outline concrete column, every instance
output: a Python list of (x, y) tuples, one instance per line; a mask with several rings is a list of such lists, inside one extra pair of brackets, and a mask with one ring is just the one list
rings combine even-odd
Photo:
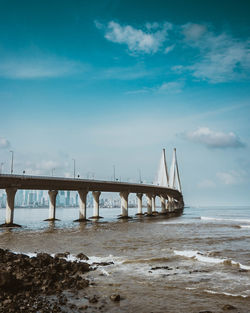
[(14, 207), (15, 195), (17, 191), (17, 189), (15, 188), (7, 188), (6, 191), (7, 196), (6, 203), (6, 213), (5, 224), (3, 225), (7, 226), (14, 225), (13, 223), (14, 219)]
[(159, 213), (156, 211), (156, 207), (155, 200), (156, 196), (154, 195), (152, 195), (152, 213)]
[(128, 218), (128, 197), (129, 193), (127, 192), (120, 192), (121, 202), (121, 218)]
[(79, 198), (79, 219), (75, 220), (77, 222), (86, 221), (86, 206), (87, 208), (86, 202), (88, 191), (86, 190), (78, 190)]
[(160, 197), (161, 203), (161, 213), (163, 213), (163, 214), (167, 212), (166, 205), (166, 199), (162, 196)]
[(152, 195), (150, 194), (146, 194), (147, 200), (147, 215), (152, 215)]
[(101, 192), (99, 191), (93, 191), (92, 193), (94, 201), (93, 215), (92, 218), (100, 218), (99, 213), (99, 199)]
[(49, 218), (45, 220), (47, 221), (54, 221), (58, 219), (55, 218), (56, 208), (56, 199), (58, 192), (57, 190), (50, 190), (48, 191), (49, 197), (49, 202), (50, 200), (49, 207)]
[(173, 212), (174, 210), (174, 202), (172, 197), (168, 197), (167, 207), (167, 211), (169, 212)]
[(137, 193), (138, 208), (138, 213), (135, 215), (143, 215), (142, 208), (142, 200), (143, 194), (141, 193)]

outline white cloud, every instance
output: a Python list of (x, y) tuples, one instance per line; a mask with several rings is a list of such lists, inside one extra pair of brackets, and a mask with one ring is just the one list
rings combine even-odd
[(245, 71), (250, 69), (250, 40), (241, 40), (233, 38), (232, 36), (226, 33), (216, 34), (213, 32), (208, 30), (204, 25), (192, 24), (187, 24), (183, 26), (184, 41), (188, 46), (200, 49), (201, 60), (185, 68), (191, 71), (193, 76), (199, 79), (208, 81), (212, 83), (217, 83), (224, 82), (236, 79), (244, 78), (246, 74)]
[(216, 175), (217, 177), (223, 184), (228, 185), (232, 185), (242, 183), (244, 180), (245, 173), (243, 172), (231, 171), (229, 172), (218, 172)]
[(185, 40), (190, 41), (196, 41), (207, 31), (207, 27), (205, 25), (190, 23), (188, 23), (182, 26), (182, 31), (185, 37)]
[(165, 48), (164, 53), (167, 54), (172, 51), (175, 47), (175, 44), (172, 45)]
[(163, 93), (178, 93), (182, 92), (182, 89), (184, 85), (184, 82), (180, 81), (175, 81), (171, 82), (165, 82), (155, 90), (158, 92)]
[(201, 188), (207, 189), (208, 188), (212, 188), (216, 187), (216, 185), (214, 181), (207, 179), (205, 179), (198, 183), (198, 187)]
[(158, 86), (150, 88), (151, 87), (145, 87), (141, 89), (130, 91), (126, 92), (126, 94), (143, 94), (150, 93), (169, 94), (176, 94), (182, 92), (182, 90), (184, 86), (184, 82), (182, 81), (174, 81), (172, 82), (165, 82)]
[[(157, 52), (161, 48), (163, 43), (166, 39), (168, 30), (172, 28), (170, 23), (164, 23), (162, 26), (157, 23), (147, 23), (143, 31), (142, 29), (134, 28), (133, 26), (127, 25), (123, 26), (116, 22), (110, 21), (106, 27), (102, 27), (105, 29), (105, 38), (110, 41), (121, 44), (126, 44), (131, 52), (138, 52), (152, 54)], [(98, 28), (100, 28), (100, 23), (95, 22)]]
[(129, 67), (117, 67), (109, 68), (99, 72), (99, 74), (97, 71), (95, 78), (100, 79), (106, 79), (125, 80), (133, 80), (146, 77), (151, 75), (154, 74), (154, 70), (148, 70), (143, 67), (139, 66), (133, 66)]
[(42, 57), (19, 58), (2, 60), (0, 64), (0, 77), (11, 79), (26, 79), (49, 78), (58, 77), (71, 75), (84, 70), (83, 65), (75, 62), (64, 59), (60, 59), (53, 57), (47, 57), (41, 56)]
[(192, 132), (188, 132), (184, 134), (184, 138), (194, 142), (203, 144), (208, 147), (211, 148), (238, 148), (243, 147), (245, 146), (237, 136), (232, 132), (226, 133), (213, 131), (206, 127), (202, 127)]
[(8, 149), (10, 147), (10, 143), (6, 138), (2, 137), (0, 137), (0, 149)]

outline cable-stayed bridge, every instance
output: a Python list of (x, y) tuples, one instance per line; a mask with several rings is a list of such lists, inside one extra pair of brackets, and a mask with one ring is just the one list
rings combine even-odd
[[(118, 218), (128, 218), (128, 198), (130, 193), (135, 193), (137, 197), (138, 207), (138, 211), (137, 215), (154, 216), (158, 214), (171, 215), (181, 214), (183, 210), (184, 204), (178, 167), (176, 153), (176, 149), (174, 149), (172, 162), (169, 175), (165, 153), (165, 149), (163, 149), (162, 155), (154, 184), (148, 184), (94, 180), (84, 179), (75, 179), (55, 177), (19, 175), (12, 175), (0, 174), (0, 189), (6, 189), (6, 205), (5, 222), (1, 226), (11, 227), (19, 225), (14, 224), (14, 210), (15, 196), (18, 189), (37, 190), (48, 190), (49, 200), (49, 212), (48, 221), (52, 221), (56, 220), (56, 198), (59, 190), (66, 190), (77, 191), (79, 195), (79, 221), (87, 221), (86, 210), (86, 201), (88, 192), (92, 192), (94, 204), (93, 211), (93, 215), (91, 218), (96, 219), (100, 218), (99, 198), (102, 192), (119, 192), (121, 199), (121, 214)], [(147, 199), (147, 211), (143, 214), (142, 201), (143, 194)], [(156, 197), (159, 197), (161, 202), (161, 211), (157, 213), (155, 202)]]

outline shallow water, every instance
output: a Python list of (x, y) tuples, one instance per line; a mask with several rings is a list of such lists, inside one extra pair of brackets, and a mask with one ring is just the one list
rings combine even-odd
[[(77, 223), (72, 222), (78, 217), (78, 209), (57, 209), (57, 217), (61, 220), (54, 223), (43, 222), (48, 213), (48, 209), (15, 209), (15, 222), (23, 225), (22, 229), (0, 229), (0, 247), (27, 253), (42, 251), (52, 253), (69, 251), (72, 257), (81, 251), (91, 257), (89, 262), (102, 261), (114, 261), (113, 265), (102, 267), (88, 274), (90, 279), (95, 281), (97, 285), (89, 288), (88, 293), (98, 294), (102, 297), (107, 297), (112, 293), (119, 293), (125, 298), (118, 304), (109, 303), (108, 312), (198, 312), (204, 310), (210, 310), (214, 312), (221, 312), (224, 304), (231, 304), (238, 308), (238, 312), (250, 312), (250, 207), (220, 208), (186, 208), (183, 215), (177, 218), (151, 217), (134, 218), (130, 220), (117, 220), (116, 216), (120, 213), (120, 209), (100, 209), (100, 213), (104, 218), (97, 222)], [(131, 215), (136, 214), (136, 209), (128, 209)], [(4, 215), (4, 210), (0, 210), (2, 220)], [(87, 216), (91, 216), (90, 210)]]

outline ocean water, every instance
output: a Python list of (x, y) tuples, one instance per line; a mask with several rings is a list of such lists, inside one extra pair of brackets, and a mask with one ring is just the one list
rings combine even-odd
[[(100, 215), (104, 217), (98, 221), (89, 221), (85, 223), (77, 223), (72, 221), (78, 218), (78, 209), (57, 209), (57, 218), (61, 220), (54, 223), (44, 222), (48, 215), (48, 209), (15, 209), (15, 222), (24, 226), (19, 229), (0, 229), (0, 247), (9, 249), (16, 252), (33, 253), (43, 251), (53, 254), (59, 252), (70, 251), (69, 260), (74, 260), (76, 255), (81, 251), (90, 257), (89, 263), (106, 261), (115, 263), (108, 266), (102, 266), (88, 274), (88, 278), (96, 284), (87, 289), (90, 294), (96, 294), (104, 298), (115, 292), (121, 294), (124, 299), (118, 305), (110, 304), (107, 312), (199, 312), (203, 310), (210, 310), (214, 312), (223, 312), (222, 308), (226, 304), (234, 305), (240, 312), (250, 312), (250, 207), (193, 207), (184, 209), (184, 214), (179, 217), (166, 219), (162, 216), (150, 217), (135, 217), (136, 209), (129, 209), (129, 214), (134, 218), (127, 220), (116, 220), (121, 209), (100, 209)], [(0, 220), (4, 220), (4, 210), (0, 210)], [(88, 210), (87, 216), (91, 216), (92, 210)]]

